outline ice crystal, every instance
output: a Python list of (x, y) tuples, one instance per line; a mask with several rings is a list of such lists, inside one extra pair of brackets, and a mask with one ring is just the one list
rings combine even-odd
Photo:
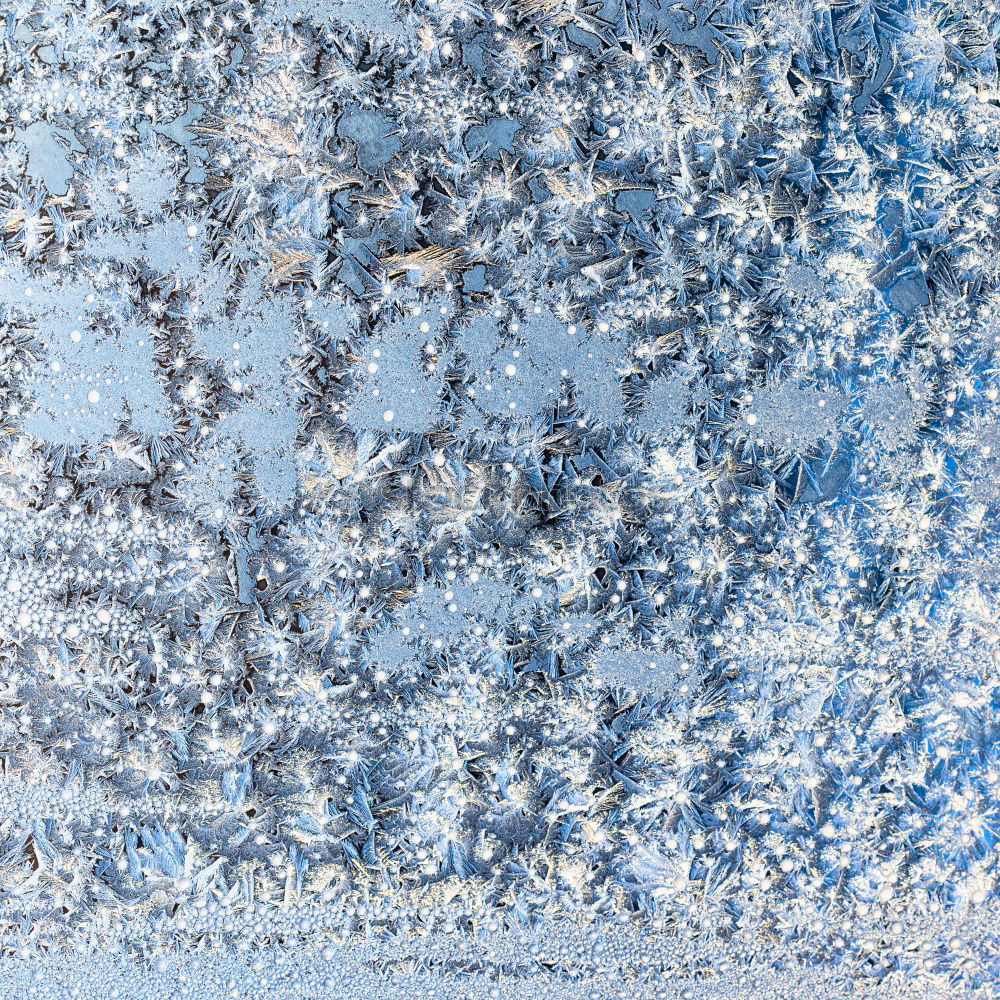
[(889, 383), (875, 384), (869, 389), (862, 410), (862, 418), (867, 425), (876, 443), (887, 450), (895, 451), (916, 441), (920, 426), (925, 417), (928, 405), (927, 393), (919, 388), (912, 389), (903, 383)]
[(150, 329), (136, 325), (128, 325), (114, 333), (89, 330), (53, 330), (60, 339), (49, 344), (49, 351), (27, 386), (36, 406), (21, 422), (24, 431), (51, 442), (73, 444), (98, 442), (112, 437), (123, 423), (146, 436), (163, 435), (170, 429), (169, 402), (157, 375), (153, 352), (153, 334)]
[(753, 429), (769, 446), (796, 451), (809, 451), (825, 440), (834, 439), (839, 435), (839, 422), (844, 411), (846, 401), (838, 390), (824, 390), (817, 387), (801, 386), (792, 381), (783, 381), (768, 386), (754, 398)]
[(83, 152), (83, 148), (72, 134), (62, 129), (57, 129), (42, 121), (37, 121), (24, 128), (15, 129), (13, 135), (15, 141), (24, 144), (28, 151), (27, 172), (32, 179), (42, 184), (52, 194), (65, 194), (74, 170), (66, 151), (60, 143), (60, 139), (74, 150)]
[(366, 339), (357, 387), (346, 414), (347, 421), (358, 430), (396, 430), (404, 433), (421, 434), (431, 430), (442, 416), (440, 393), (443, 382), (437, 371), (433, 341), (440, 336), (441, 316), (433, 309), (423, 310), (418, 305), (407, 318), (390, 324), (385, 331)]
[(595, 660), (595, 671), (601, 682), (617, 688), (624, 688), (640, 693), (661, 696), (675, 694), (684, 682), (683, 678), (690, 669), (690, 665), (682, 661), (674, 653), (650, 648), (638, 648), (630, 649), (626, 647), (601, 650)]
[(692, 395), (689, 377), (683, 373), (671, 373), (663, 375), (652, 381), (643, 399), (643, 405), (635, 421), (636, 425), (654, 440), (667, 439), (688, 427)]
[(671, 0), (483, 4), (357, 0), (17, 2), (5, 8), (0, 129), (0, 998), (464, 998), (471, 1000), (995, 999), (1000, 983), (998, 852), (1000, 333), (998, 11), (983, 0), (838, 4)]

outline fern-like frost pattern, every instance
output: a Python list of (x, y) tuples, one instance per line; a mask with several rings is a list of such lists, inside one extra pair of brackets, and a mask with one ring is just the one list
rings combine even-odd
[(1000, 364), (1000, 97), (997, 5), (986, 0), (597, 0), (87, 0), (6, 4), (0, 35), (0, 999), (536, 1000), (994, 1000), (1000, 993), (1000, 632)]

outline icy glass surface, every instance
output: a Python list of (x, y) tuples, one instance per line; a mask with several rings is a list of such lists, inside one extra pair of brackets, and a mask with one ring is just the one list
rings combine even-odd
[(10, 0), (0, 31), (0, 1000), (996, 1000), (1000, 995), (1000, 115), (997, 5), (984, 0), (102, 0)]

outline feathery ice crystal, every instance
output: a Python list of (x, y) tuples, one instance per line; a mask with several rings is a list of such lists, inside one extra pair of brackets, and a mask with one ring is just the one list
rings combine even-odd
[(17, 0), (4, 9), (0, 88), (0, 998), (535, 998), (539, 1000), (994, 999), (1000, 991), (1000, 570), (1000, 226), (1000, 12), (985, 0), (466, 2), (462, 0)]

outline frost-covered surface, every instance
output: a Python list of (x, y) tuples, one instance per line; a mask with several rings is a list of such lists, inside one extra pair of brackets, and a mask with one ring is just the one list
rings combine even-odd
[(462, 0), (12, 0), (0, 27), (0, 999), (233, 998), (640, 1000), (946, 1000), (1000, 995), (1000, 630), (1000, 108), (997, 7), (986, 3), (732, 0), (466, 3)]

